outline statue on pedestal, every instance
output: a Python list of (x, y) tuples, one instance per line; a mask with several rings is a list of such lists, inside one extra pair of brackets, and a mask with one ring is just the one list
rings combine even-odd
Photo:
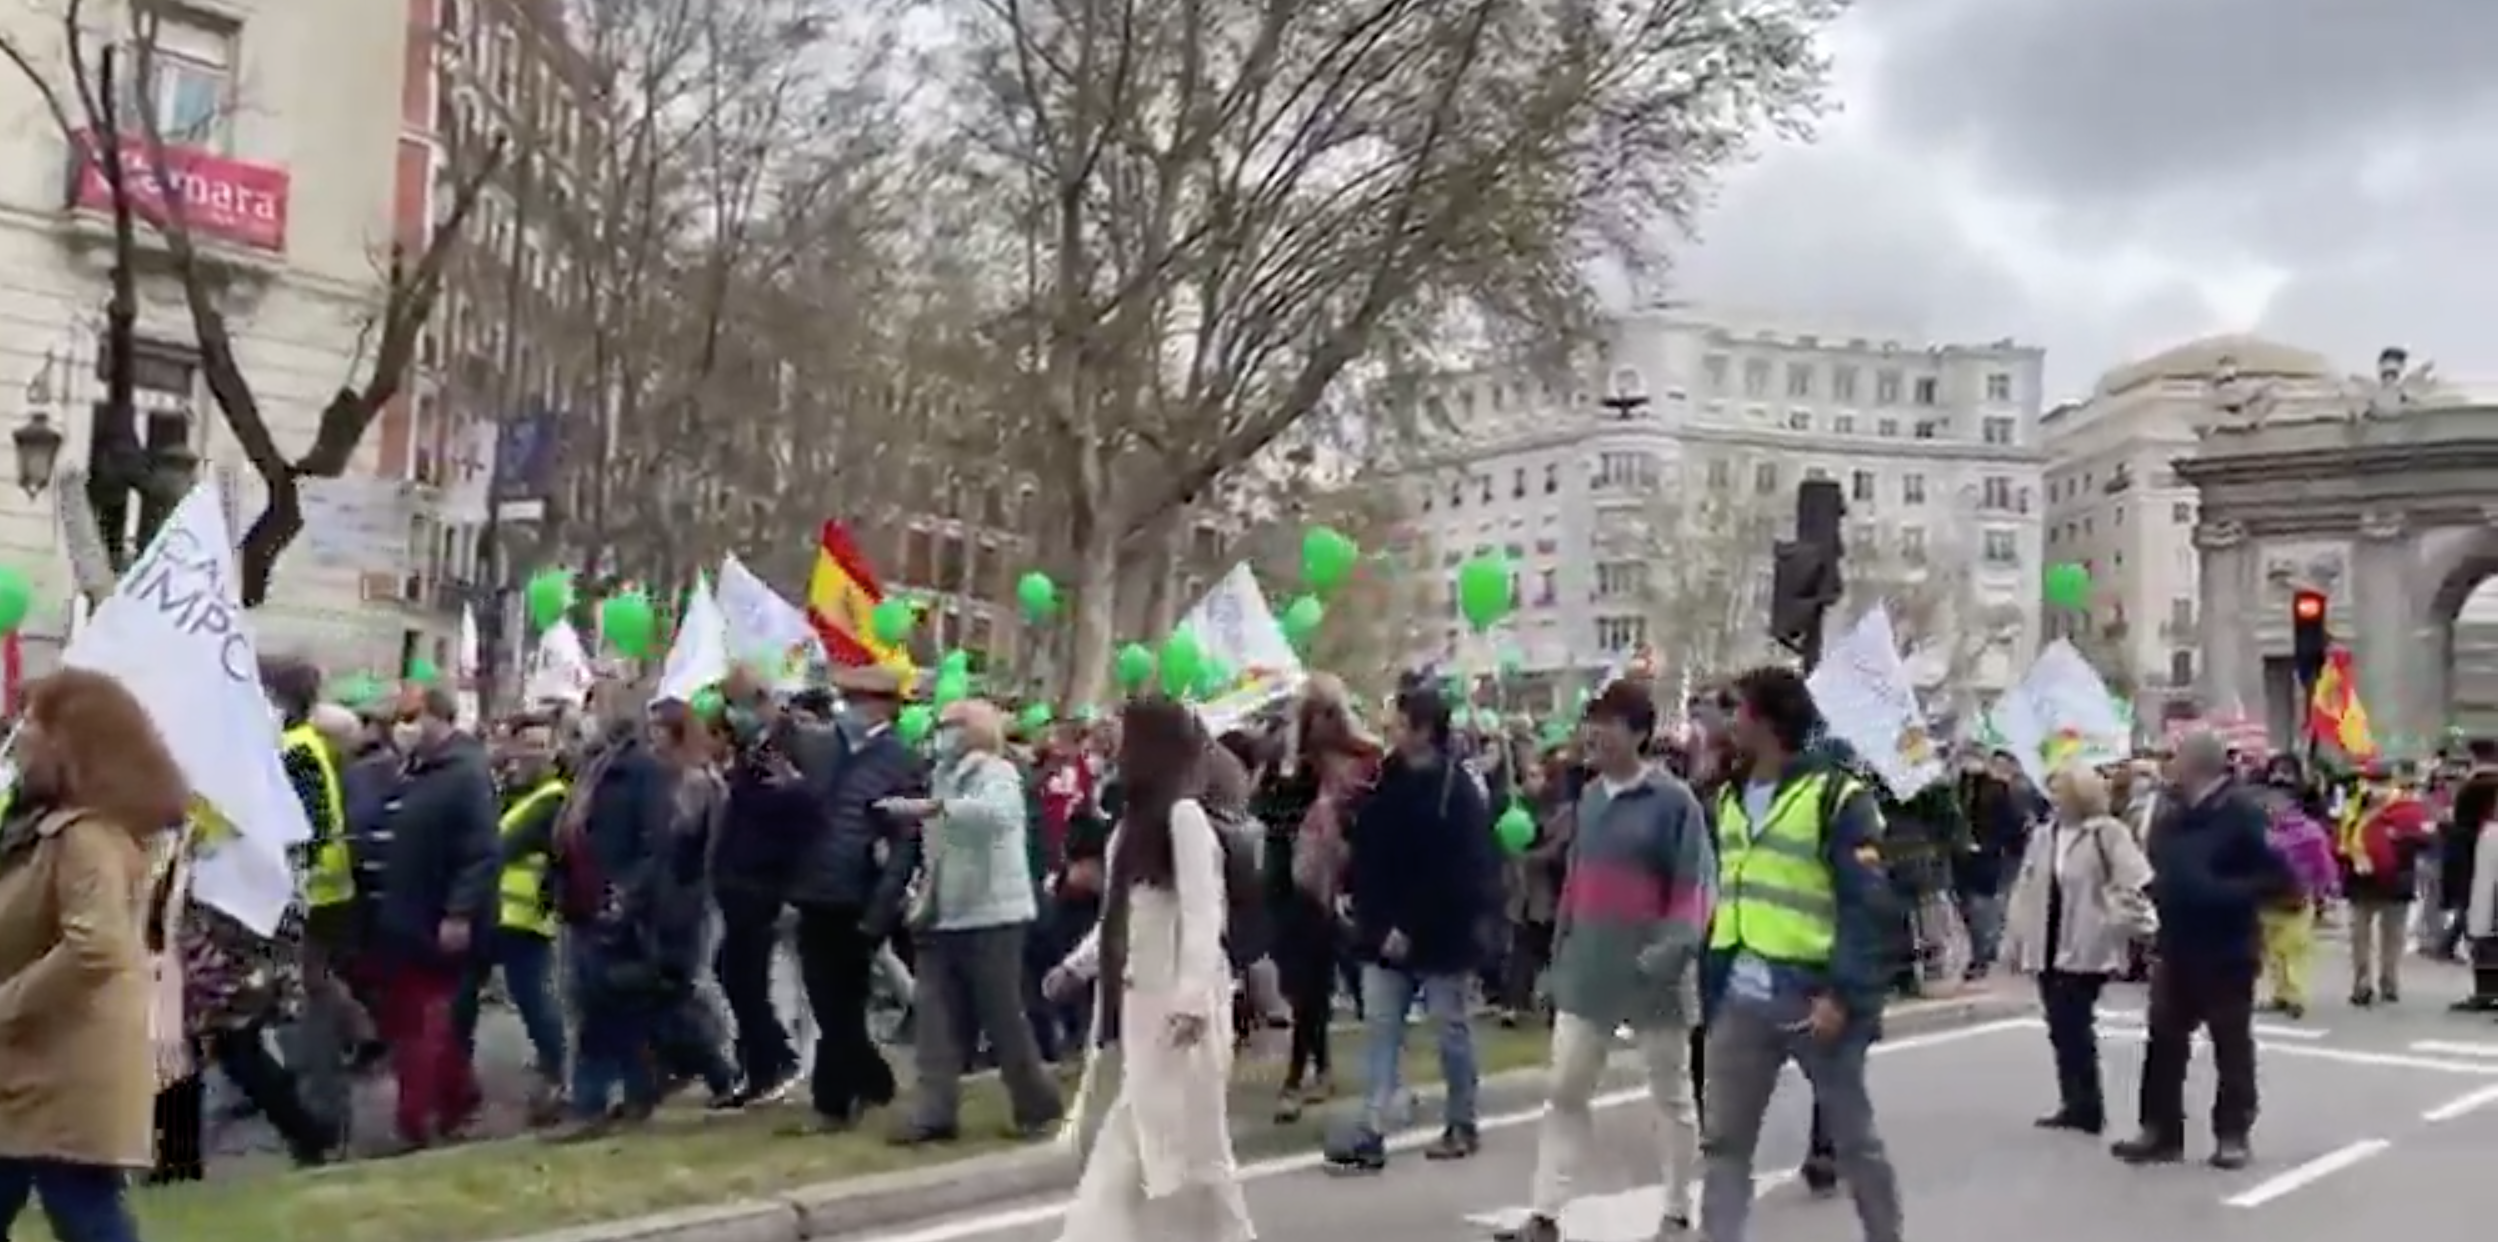
[(2424, 361), (2414, 365), (2406, 348), (2390, 345), (2379, 353), (2374, 377), (2353, 375), (2344, 382), (2349, 422), (2357, 422), (2398, 418), (2408, 410), (2425, 405), (2438, 391), (2433, 364)]
[(2207, 383), (2206, 401), (2215, 416), (2197, 428), (2203, 435), (2218, 430), (2261, 430), (2271, 418), (2279, 403), (2279, 391), (2276, 381), (2253, 379), (2243, 374), (2238, 359), (2233, 355), (2223, 355), (2216, 362)]

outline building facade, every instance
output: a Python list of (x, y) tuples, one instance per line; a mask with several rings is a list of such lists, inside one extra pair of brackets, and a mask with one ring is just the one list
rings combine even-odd
[[(1891, 599), (1913, 649), (1912, 670), (1927, 686), (1985, 696), (2009, 683), (2036, 646), (2044, 457), (2038, 441), (2043, 351), (2007, 340), (1975, 345), (1913, 343), (1680, 308), (1642, 310), (1610, 324), (1597, 355), (1571, 374), (1489, 373), (1453, 377), (1434, 392), (1431, 413), (1456, 432), (1443, 447), (1406, 467), (1420, 563), (1444, 574), (1472, 554), (1498, 549), (1520, 567), (1520, 604), (1507, 655), (1533, 672), (1558, 674), (1609, 667), (1642, 648), (1702, 675), (1765, 656), (1771, 545), (1792, 531), (1797, 485), (1814, 478), (1838, 482), (1847, 500), (1846, 535), (1853, 596), (1842, 617), (1880, 597)], [(1440, 639), (1452, 656), (1467, 643), (1451, 603)]]
[[(234, 337), (238, 361), (281, 450), (301, 453), (332, 393), (364, 374), (366, 323), (378, 303), (379, 273), (390, 244), (401, 65), (407, 34), (401, 0), (201, 0), (161, 9), (148, 109), (167, 143), (167, 166)], [(38, 90), (15, 69), (0, 76), (0, 180), (0, 390), (22, 406), (6, 415), (20, 428), (40, 418), (63, 437), (56, 470), (0, 493), (0, 554), (35, 581), (38, 603), (24, 630), (32, 672), (57, 653), (74, 589), (95, 589), (99, 571), (83, 481), (104, 462), (95, 451), (104, 392), (103, 319), (113, 261), (109, 191), (97, 165), (72, 153), (92, 149), (65, 51), (70, 42), (56, 9), (17, 5), (0, 15), (0, 35), (27, 53), (70, 114), (77, 144), (52, 121)], [(206, 390), (195, 333), (163, 242), (143, 225), (138, 243), (137, 430), (153, 456), (189, 454), (228, 489), (230, 515), (247, 522), (261, 504), (260, 489)], [(363, 609), (356, 572), (301, 554), (300, 546), (281, 558), (269, 601), (254, 614), (260, 645), (351, 665), (375, 662), (392, 644), (391, 626)], [(128, 36), (119, 4), (90, 3), (79, 38), (93, 53)], [(164, 209), (143, 140), (133, 138), (120, 158), (143, 182), (134, 198), (143, 216)], [(376, 453), (369, 442), (348, 473), (370, 477)], [(136, 82), (134, 48), (118, 56), (125, 82)]]

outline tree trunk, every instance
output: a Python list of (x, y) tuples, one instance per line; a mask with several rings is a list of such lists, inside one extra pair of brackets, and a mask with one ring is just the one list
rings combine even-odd
[(1109, 663), (1116, 635), (1118, 604), (1118, 538), (1115, 526), (1106, 521), (1092, 497), (1077, 498), (1072, 505), (1076, 515), (1073, 550), (1076, 569), (1070, 622), (1072, 635), (1065, 687), (1065, 700), (1072, 705), (1106, 702), (1109, 697)]

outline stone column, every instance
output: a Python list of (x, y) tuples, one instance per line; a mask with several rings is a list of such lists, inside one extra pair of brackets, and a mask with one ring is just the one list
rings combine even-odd
[(2422, 705), (2426, 665), (2434, 656), (2424, 648), (2428, 639), (2421, 631), (2419, 540), (2405, 514), (2390, 510), (2369, 510), (2360, 517), (2350, 588), (2336, 603), (2335, 636), (2352, 650), (2360, 693), (2378, 744), (2389, 757), (2411, 757), (2428, 727)]
[(2257, 557), (2242, 522), (2226, 520), (2198, 524), (2194, 537), (2200, 552), (2198, 583), (2202, 646), (2198, 683), (2199, 706), (2207, 716), (2235, 709), (2259, 714), (2263, 709), (2260, 654), (2256, 648), (2251, 609), (2259, 594)]

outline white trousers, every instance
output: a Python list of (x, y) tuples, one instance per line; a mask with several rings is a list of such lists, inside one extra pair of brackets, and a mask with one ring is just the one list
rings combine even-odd
[[(1568, 1201), (1571, 1178), (1588, 1160), (1597, 1139), (1591, 1104), (1612, 1047), (1613, 1033), (1565, 1012), (1556, 1016), (1551, 1047), (1549, 1095), (1540, 1128), (1537, 1164), (1530, 1195), (1532, 1212), (1557, 1219)], [(1690, 1220), (1700, 1156), (1699, 1124), (1689, 1074), (1689, 1029), (1675, 1026), (1637, 1032), (1634, 1037), (1647, 1069), (1650, 1097), (1660, 1123), (1661, 1169), (1666, 1215)]]
[(1243, 1187), (1237, 1178), (1191, 1185), (1164, 1198), (1148, 1199), (1144, 1192), (1144, 1167), (1126, 1079), (1116, 1048), (1099, 1050), (1095, 1074), (1115, 1077), (1115, 1093), (1105, 1109), (1093, 1104), (1103, 1083), (1092, 1084), (1097, 1090), (1080, 1097), (1071, 1122), (1084, 1163), (1079, 1183), (1061, 1227), (1060, 1242), (1254, 1242), (1256, 1232), (1248, 1211)]

